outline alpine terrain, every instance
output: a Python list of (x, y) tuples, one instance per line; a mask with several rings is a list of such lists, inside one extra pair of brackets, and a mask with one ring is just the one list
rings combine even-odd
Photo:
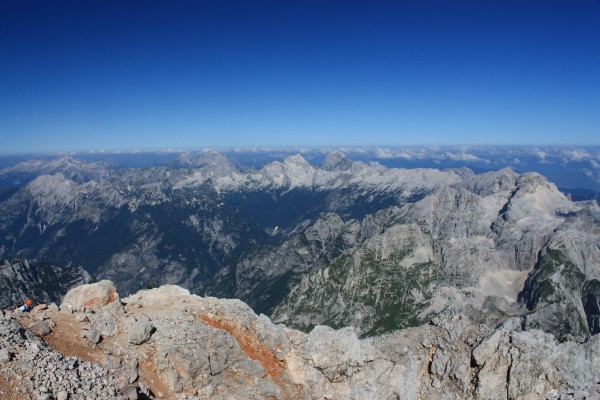
[(519, 174), (507, 169), (477, 175), (466, 169), (395, 169), (352, 161), (337, 151), (315, 168), (298, 155), (267, 164), (259, 170), (240, 168), (218, 153), (183, 154), (174, 165), (148, 168), (123, 168), (102, 162), (87, 163), (70, 158), (22, 163), (0, 171), (0, 177), (6, 186), (0, 201), (0, 258), (49, 263), (64, 268), (67, 276), (73, 268), (82, 268), (97, 280), (111, 279), (123, 295), (164, 284), (177, 284), (197, 294), (241, 299), (252, 308), (290, 326), (308, 331), (319, 323), (334, 327), (355, 326), (362, 337), (425, 323), (435, 316), (464, 314), (473, 321), (494, 326), (512, 316), (521, 316), (526, 327), (540, 328), (560, 338), (567, 334), (588, 336), (598, 330), (600, 211), (596, 202), (572, 202), (541, 175), (534, 173)]
[[(0, 281), (0, 303), (5, 309), (26, 296), (41, 304), (58, 303), (63, 305), (16, 318), (6, 313), (4, 324), (18, 323), (46, 336), (61, 324), (84, 333), (69, 340), (80, 342), (82, 336), (106, 356), (116, 356), (146, 379), (145, 389), (169, 397), (183, 393), (206, 398), (241, 398), (249, 386), (255, 398), (437, 398), (455, 397), (500, 398), (559, 396), (573, 390), (594, 391), (598, 361), (593, 344), (600, 329), (600, 208), (594, 200), (574, 203), (538, 172), (520, 174), (508, 169), (477, 174), (468, 169), (401, 169), (354, 161), (336, 151), (316, 167), (297, 154), (254, 170), (214, 152), (185, 153), (174, 164), (145, 168), (126, 168), (106, 162), (86, 162), (70, 158), (25, 162), (0, 170)], [(67, 290), (104, 279), (111, 288), (103, 304), (115, 304), (95, 311), (85, 301), (70, 309)], [(6, 360), (19, 359), (30, 344), (8, 340)], [(141, 329), (142, 351), (119, 340), (132, 330)], [(580, 354), (578, 364), (566, 367), (566, 353)], [(243, 390), (230, 383), (238, 377), (244, 382)], [(194, 345), (185, 338), (205, 338)], [(60, 350), (59, 338), (48, 342)], [(116, 383), (114, 395), (126, 386)], [(102, 359), (89, 354), (89, 362)], [(47, 329), (38, 326), (48, 319)], [(240, 300), (218, 300), (207, 296)]]

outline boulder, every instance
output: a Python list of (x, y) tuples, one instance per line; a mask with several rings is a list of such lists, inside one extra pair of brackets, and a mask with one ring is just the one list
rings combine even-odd
[(85, 284), (70, 290), (64, 297), (60, 308), (69, 311), (74, 312), (87, 310), (96, 311), (107, 306), (115, 307), (120, 309), (122, 306), (120, 302), (120, 298), (113, 283), (107, 280), (105, 280), (92, 284)]
[(152, 334), (154, 327), (150, 321), (146, 320), (141, 320), (136, 322), (129, 328), (128, 335), (128, 339), (129, 343), (137, 345), (144, 343), (149, 340)]
[(31, 325), (30, 329), (35, 333), (40, 336), (45, 336), (51, 333), (52, 331), (51, 327), (45, 322), (43, 321), (37, 321)]
[(82, 336), (92, 343), (95, 344), (99, 343), (101, 339), (101, 338), (100, 334), (95, 330), (92, 329), (88, 330), (84, 330)]

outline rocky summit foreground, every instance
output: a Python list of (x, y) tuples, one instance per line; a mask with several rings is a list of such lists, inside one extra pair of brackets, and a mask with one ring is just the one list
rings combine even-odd
[(557, 342), (554, 336), (539, 330), (520, 331), (520, 319), (509, 320), (495, 330), (483, 325), (476, 325), (461, 316), (432, 320), (429, 324), (361, 340), (352, 327), (336, 330), (318, 325), (308, 334), (274, 324), (264, 315), (258, 316), (242, 301), (198, 297), (177, 286), (162, 286), (121, 299), (110, 280), (71, 289), (60, 306), (39, 306), (30, 313), (3, 312), (0, 322), (0, 397), (10, 399), (134, 399), (139, 398), (186, 399), (476, 399), (599, 398), (600, 366), (600, 339), (597, 334), (586, 340)]

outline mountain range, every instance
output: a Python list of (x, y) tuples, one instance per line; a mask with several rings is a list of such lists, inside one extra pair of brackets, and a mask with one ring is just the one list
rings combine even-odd
[(587, 336), (598, 332), (600, 313), (600, 210), (596, 201), (573, 201), (539, 173), (518, 173), (509, 168), (478, 174), (469, 169), (389, 168), (379, 164), (352, 160), (340, 152), (331, 153), (316, 167), (297, 154), (256, 168), (245, 168), (217, 152), (181, 155), (174, 165), (128, 169), (103, 161), (89, 162), (71, 158), (29, 161), (0, 170), (0, 257), (19, 263), (56, 265), (65, 271), (84, 270), (97, 280), (111, 279), (123, 295), (163, 284), (178, 284), (197, 294), (242, 299), (257, 312), (267, 314), (275, 321), (307, 331), (320, 323), (336, 328), (355, 326), (360, 336), (371, 336), (425, 323), (435, 316), (466, 315), (474, 322), (494, 326), (512, 317), (520, 318), (524, 329), (540, 328), (560, 338), (567, 335)]

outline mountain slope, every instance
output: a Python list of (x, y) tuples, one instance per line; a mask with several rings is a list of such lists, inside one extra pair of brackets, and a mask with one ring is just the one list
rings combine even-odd
[(406, 205), (394, 211), (383, 232), (345, 253), (328, 266), (311, 272), (299, 283), (273, 312), (273, 318), (299, 328), (310, 329), (314, 324), (323, 323), (338, 327), (350, 325), (360, 327), (362, 334), (372, 334), (422, 324), (434, 315), (460, 313), (470, 316), (473, 320), (494, 325), (512, 315), (525, 315), (528, 326), (541, 328), (560, 336), (566, 334), (587, 335), (590, 329), (586, 320), (597, 318), (586, 314), (582, 300), (584, 284), (598, 280), (599, 255), (598, 250), (598, 207), (592, 203), (573, 204), (539, 175), (518, 175), (508, 170), (470, 177), (459, 184), (444, 188), (418, 202)]

